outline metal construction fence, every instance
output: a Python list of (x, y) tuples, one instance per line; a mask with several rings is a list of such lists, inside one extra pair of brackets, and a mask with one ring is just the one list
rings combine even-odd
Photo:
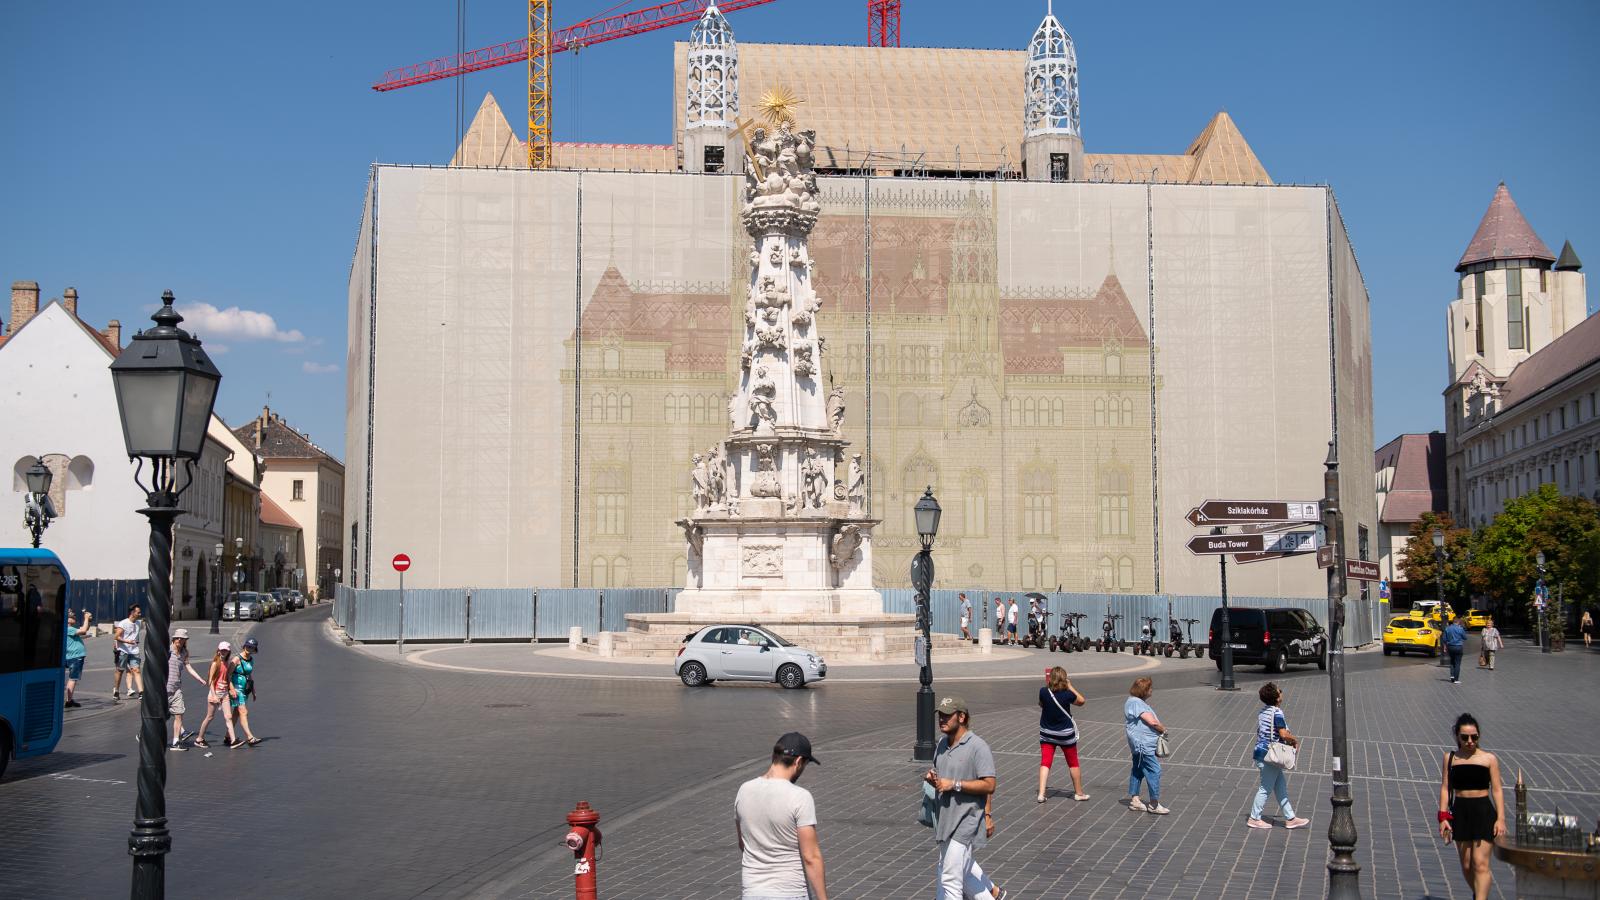
[[(673, 612), (678, 589), (654, 588), (600, 589), (445, 589), (405, 590), (403, 616), (400, 591), (393, 589), (355, 589), (340, 585), (333, 604), (333, 619), (355, 641), (394, 641), (400, 637), (403, 617), (405, 640), (426, 641), (516, 640), (566, 640), (572, 627), (579, 627), (587, 639), (602, 631), (625, 631), (627, 614)], [(1121, 615), (1116, 628), (1122, 639), (1136, 639), (1145, 617), (1158, 619), (1158, 633), (1165, 638), (1167, 617), (1196, 619), (1192, 633), (1196, 642), (1205, 642), (1213, 610), (1220, 606), (1219, 596), (1118, 594), (1046, 593), (1051, 631), (1059, 630), (1062, 613), (1085, 613), (1081, 628), (1087, 636), (1098, 637), (1105, 614)], [(995, 598), (1017, 599), (1021, 605), (1019, 628), (1026, 629), (1027, 593), (969, 588), (933, 590), (931, 597), (933, 632), (959, 635), (959, 597), (964, 591), (972, 605), (971, 632), (996, 626)], [(1355, 647), (1373, 641), (1374, 602), (1353, 598), (1346, 603), (1345, 645)], [(1230, 606), (1256, 608), (1289, 606), (1307, 610), (1326, 627), (1328, 620), (1326, 598), (1243, 597), (1230, 597)], [(884, 613), (914, 614), (917, 594), (912, 589), (882, 589)]]
[(89, 610), (95, 623), (109, 626), (126, 616), (129, 606), (133, 604), (145, 605), (148, 601), (148, 579), (75, 579), (70, 582), (68, 605), (74, 610)]

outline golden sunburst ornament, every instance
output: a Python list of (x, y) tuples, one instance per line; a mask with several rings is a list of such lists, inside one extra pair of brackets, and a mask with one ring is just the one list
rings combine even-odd
[(787, 123), (794, 126), (796, 107), (804, 101), (786, 86), (779, 86), (766, 91), (758, 104), (764, 118), (775, 128)]

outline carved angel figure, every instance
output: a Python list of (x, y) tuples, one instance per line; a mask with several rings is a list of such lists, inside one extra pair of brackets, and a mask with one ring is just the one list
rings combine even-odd
[(714, 508), (719, 507), (725, 502), (727, 491), (727, 462), (720, 445), (714, 445), (710, 450), (707, 457), (708, 483), (708, 507)]
[(709, 474), (702, 454), (697, 453), (692, 456), (691, 478), (692, 482), (692, 498), (695, 510), (698, 513), (705, 510), (709, 502), (709, 486), (708, 482)]
[(827, 473), (824, 463), (817, 455), (815, 449), (808, 448), (801, 466), (803, 506), (821, 508), (827, 496)]
[(775, 241), (769, 253), (768, 259), (771, 265), (775, 268), (782, 265), (783, 257), (781, 246)]
[(826, 402), (827, 415), (831, 426), (835, 434), (840, 431), (846, 410), (844, 389), (837, 385), (832, 387)]
[(864, 473), (861, 463), (861, 453), (854, 453), (848, 468), (848, 483), (847, 494), (849, 501), (849, 510), (851, 515), (859, 516), (863, 514), (865, 491)]
[(751, 497), (766, 498), (781, 498), (782, 492), (775, 472), (774, 447), (770, 444), (758, 444), (756, 449), (757, 457), (754, 480), (750, 490)]
[(773, 402), (776, 396), (776, 387), (770, 378), (767, 366), (763, 364), (756, 367), (755, 378), (750, 388), (750, 409), (757, 421), (756, 427), (770, 429), (774, 427), (776, 417)]
[(814, 358), (814, 346), (807, 342), (798, 344), (793, 348), (794, 356), (793, 369), (797, 377), (809, 377), (816, 374), (817, 368)]
[(847, 524), (840, 527), (831, 542), (830, 562), (837, 569), (842, 569), (855, 559), (863, 542), (860, 532), (860, 526), (852, 524)]
[(791, 250), (789, 258), (789, 264), (793, 267), (803, 267), (805, 264), (805, 260), (801, 251), (798, 247)]
[(785, 336), (785, 332), (781, 325), (756, 327), (756, 339), (759, 346), (764, 346), (782, 350)]
[(802, 291), (802, 297), (795, 305), (792, 320), (797, 327), (805, 327), (810, 325), (816, 312), (820, 309), (821, 303), (814, 293)]

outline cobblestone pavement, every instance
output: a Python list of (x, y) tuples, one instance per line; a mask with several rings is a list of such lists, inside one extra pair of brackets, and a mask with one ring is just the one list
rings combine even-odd
[[(570, 855), (556, 851), (566, 809), (585, 798), (605, 816), (604, 897), (735, 897), (737, 865), (728, 809), (737, 782), (754, 773), (776, 734), (793, 729), (809, 733), (827, 764), (806, 776), (818, 799), (835, 896), (891, 898), (925, 890), (932, 862), (928, 833), (910, 821), (917, 769), (909, 764), (913, 683), (831, 683), (803, 691), (723, 685), (692, 691), (666, 680), (517, 677), (399, 665), (342, 646), (327, 637), (325, 606), (253, 626), (262, 644), (253, 725), (266, 742), (253, 749), (168, 753), (168, 812), (174, 837), (167, 878), (170, 896), (351, 897), (571, 896)], [(1326, 680), (1312, 667), (1285, 676), (1291, 725), (1309, 738), (1304, 770), (1291, 780), (1295, 801), (1315, 822), (1307, 831), (1246, 832), (1241, 821), (1253, 770), (1243, 767), (1260, 669), (1243, 670), (1240, 695), (1207, 690), (1213, 668), (1161, 661), (1154, 703), (1179, 738), (1162, 793), (1175, 814), (1160, 819), (1117, 806), (1126, 779), (1118, 712), (1130, 674), (1082, 675), (1085, 771), (1093, 801), (1032, 804), (1034, 688), (1003, 678), (959, 682), (999, 755), (1001, 832), (982, 858), (1020, 898), (1226, 892), (1228, 896), (1320, 895), (1326, 822)], [(1433, 767), (1454, 714), (1468, 706), (1483, 719), (1488, 746), (1528, 771), (1536, 807), (1559, 806), (1591, 819), (1600, 805), (1600, 774), (1583, 738), (1596, 714), (1593, 692), (1552, 695), (1551, 684), (1594, 682), (1600, 654), (1543, 655), (1513, 648), (1493, 674), (1469, 669), (1464, 686), (1451, 686), (1425, 661), (1352, 655), (1352, 734), (1363, 881), (1371, 896), (1464, 897), (1452, 855), (1432, 837)], [(0, 898), (114, 897), (127, 891), (136, 760), (134, 706), (101, 704), (112, 675), (90, 670), (83, 686), (92, 708), (73, 714), (56, 754), (13, 764), (0, 788), (0, 841), (11, 853), (0, 873)]]

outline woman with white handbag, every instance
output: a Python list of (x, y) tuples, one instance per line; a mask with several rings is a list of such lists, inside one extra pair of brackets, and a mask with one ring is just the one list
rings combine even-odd
[(1250, 828), (1269, 829), (1273, 826), (1261, 818), (1269, 795), (1276, 795), (1287, 829), (1304, 828), (1310, 824), (1309, 820), (1295, 815), (1287, 790), (1287, 771), (1295, 768), (1299, 741), (1289, 730), (1280, 704), (1285, 695), (1275, 683), (1268, 682), (1257, 693), (1264, 706), (1258, 714), (1255, 748), (1253, 758), (1259, 774), (1259, 783), (1247, 824)]

